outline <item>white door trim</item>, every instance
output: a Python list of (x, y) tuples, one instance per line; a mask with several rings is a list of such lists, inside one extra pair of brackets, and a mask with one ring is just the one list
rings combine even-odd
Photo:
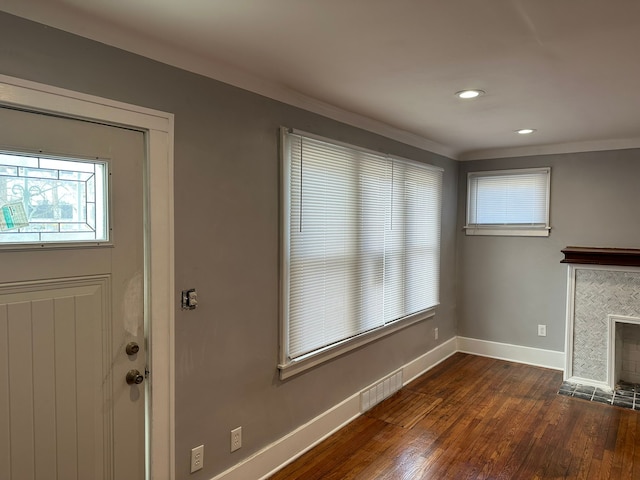
[(148, 422), (149, 433), (150, 477), (154, 480), (175, 480), (174, 369), (174, 248), (173, 199), (173, 144), (174, 118), (173, 114), (162, 112), (7, 76), (0, 74), (0, 104), (57, 114), (114, 125), (127, 126), (145, 131), (147, 142), (147, 228), (148, 296), (150, 368), (153, 380), (150, 395), (150, 418)]

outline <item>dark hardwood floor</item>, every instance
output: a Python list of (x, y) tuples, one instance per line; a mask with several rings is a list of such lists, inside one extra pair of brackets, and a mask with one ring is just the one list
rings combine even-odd
[(640, 479), (640, 412), (577, 399), (556, 394), (562, 379), (561, 372), (464, 354), (455, 354), (308, 452), (273, 476), (271, 480), (290, 479), (314, 480), (345, 479), (527, 479)]

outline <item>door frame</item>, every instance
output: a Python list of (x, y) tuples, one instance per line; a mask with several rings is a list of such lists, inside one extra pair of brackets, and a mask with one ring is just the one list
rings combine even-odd
[(147, 450), (149, 457), (147, 477), (156, 480), (175, 480), (174, 331), (174, 268), (173, 155), (174, 120), (173, 114), (115, 101), (0, 74), (0, 104), (117, 126), (125, 126), (145, 132), (146, 149), (145, 194), (147, 200), (145, 245), (147, 313), (149, 343), (148, 351), (152, 383), (149, 389), (148, 409), (146, 423), (148, 443)]

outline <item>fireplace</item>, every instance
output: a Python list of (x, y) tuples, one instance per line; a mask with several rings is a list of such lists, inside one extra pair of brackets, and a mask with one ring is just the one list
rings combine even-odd
[(640, 250), (578, 247), (568, 247), (562, 251), (565, 255), (563, 262), (569, 264), (568, 275), (565, 380), (612, 390), (620, 381), (640, 384)]
[(626, 317), (614, 315), (609, 315), (609, 386), (613, 389), (617, 385), (621, 383), (634, 384), (640, 384), (640, 318), (636, 317)]

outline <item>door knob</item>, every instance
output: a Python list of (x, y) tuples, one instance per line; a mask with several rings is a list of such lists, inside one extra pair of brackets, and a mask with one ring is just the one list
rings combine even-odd
[(126, 351), (127, 355), (134, 355), (138, 353), (140, 348), (138, 344), (135, 342), (129, 342), (126, 347)]
[(138, 370), (134, 369), (132, 369), (127, 373), (126, 378), (126, 383), (130, 385), (137, 384), (135, 385), (140, 384), (144, 381), (144, 377)]

